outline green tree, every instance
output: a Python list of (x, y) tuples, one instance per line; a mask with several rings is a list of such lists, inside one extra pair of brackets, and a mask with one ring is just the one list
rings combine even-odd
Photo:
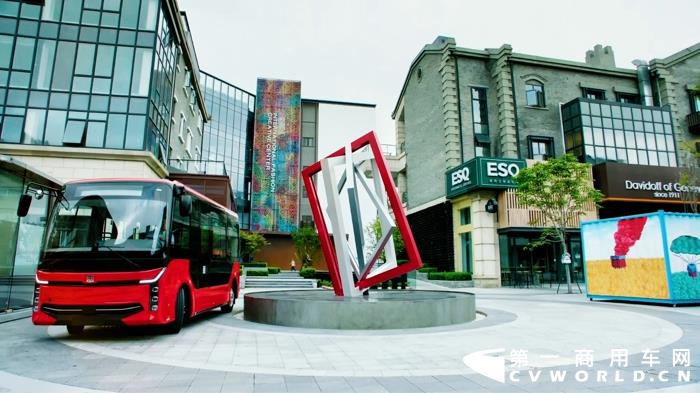
[[(373, 249), (378, 243), (381, 237), (382, 232), (380, 220), (378, 216), (377, 218), (369, 224), (367, 228), (369, 232), (370, 240), (370, 249)], [(397, 259), (404, 254), (405, 250), (405, 245), (402, 237), (400, 232), (398, 228), (394, 228), (392, 235), (393, 235), (394, 246)], [(379, 258), (385, 261), (385, 256), (383, 251)]]
[(291, 235), (296, 251), (296, 255), (302, 262), (302, 268), (311, 266), (313, 262), (313, 257), (320, 247), (320, 241), (316, 230), (310, 226), (303, 226), (291, 233)]
[(265, 238), (262, 234), (252, 232), (242, 231), (240, 232), (241, 244), (241, 255), (244, 261), (250, 260), (265, 246), (270, 244)]
[[(573, 155), (568, 155), (538, 163), (531, 167), (522, 169), (514, 179), (517, 185), (516, 194), (522, 204), (539, 210), (542, 214), (539, 221), (530, 223), (545, 228), (539, 239), (530, 246), (535, 247), (547, 243), (560, 243), (564, 253), (568, 252), (566, 244), (566, 228), (573, 226), (580, 217), (585, 214), (586, 207), (593, 203), (599, 203), (604, 195), (593, 187), (590, 174), (590, 168), (589, 164), (579, 163)], [(568, 293), (572, 293), (569, 271), (569, 267), (567, 263), (566, 270)]]
[(680, 148), (686, 155), (686, 166), (680, 169), (680, 175), (679, 182), (682, 187), (681, 192), (681, 197), (687, 210), (696, 214), (700, 212), (700, 152), (695, 145), (700, 142), (699, 140), (682, 143)]

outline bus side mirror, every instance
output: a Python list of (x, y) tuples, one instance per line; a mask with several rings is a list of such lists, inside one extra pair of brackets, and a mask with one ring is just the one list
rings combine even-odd
[(29, 194), (24, 194), (20, 196), (19, 202), (17, 210), (17, 216), (20, 217), (25, 217), (28, 213), (33, 197)]
[(192, 211), (192, 196), (190, 195), (182, 195), (180, 198), (180, 215), (184, 217), (187, 217), (191, 215)]

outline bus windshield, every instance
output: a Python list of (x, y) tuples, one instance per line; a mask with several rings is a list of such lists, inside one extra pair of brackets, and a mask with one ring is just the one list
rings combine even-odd
[(57, 204), (51, 222), (45, 251), (49, 253), (58, 252), (79, 252), (83, 251), (121, 254), (130, 251), (140, 251), (142, 255), (154, 255), (166, 246), (167, 232), (167, 212), (172, 190), (168, 184), (143, 182), (97, 182), (70, 184), (65, 187), (64, 200)]

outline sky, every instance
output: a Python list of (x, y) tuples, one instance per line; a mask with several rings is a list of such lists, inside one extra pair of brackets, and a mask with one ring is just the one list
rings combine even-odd
[[(376, 130), (382, 143), (395, 144), (394, 123), (391, 116), (411, 63), (425, 44), (431, 43), (439, 35), (455, 37), (458, 47), (477, 49), (496, 48), (505, 43), (512, 45), (514, 52), (583, 62), (586, 51), (596, 44), (613, 46), (617, 67), (632, 68), (631, 61), (638, 58), (649, 60), (669, 56), (700, 41), (699, 15), (700, 0), (566, 1), (371, 0), (179, 0), (180, 8), (187, 12), (200, 68), (254, 94), (257, 77), (302, 80), (302, 97), (308, 98), (376, 104)], [(339, 136), (339, 146), (347, 141)]]

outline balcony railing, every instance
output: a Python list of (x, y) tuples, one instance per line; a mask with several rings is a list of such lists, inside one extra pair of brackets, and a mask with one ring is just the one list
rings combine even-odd
[(170, 167), (182, 172), (196, 174), (219, 175), (228, 176), (224, 161), (193, 160), (184, 160), (170, 159), (169, 162)]
[(381, 144), (382, 153), (386, 156), (396, 156), (397, 151), (396, 146), (396, 145), (385, 144)]
[(688, 124), (689, 132), (693, 134), (700, 135), (700, 112), (695, 112), (688, 114), (686, 118)]

